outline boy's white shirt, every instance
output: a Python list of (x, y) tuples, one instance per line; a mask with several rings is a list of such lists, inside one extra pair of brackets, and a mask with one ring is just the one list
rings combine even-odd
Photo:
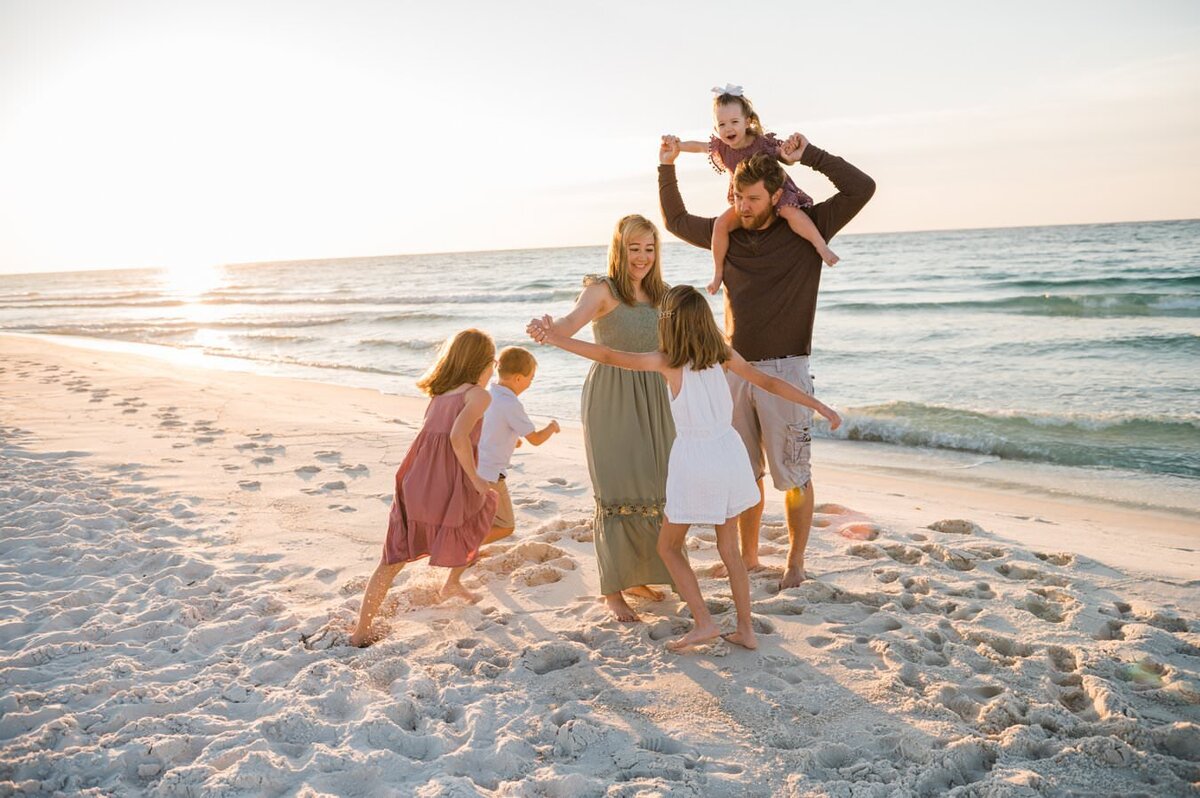
[(518, 439), (534, 432), (537, 428), (529, 418), (516, 394), (510, 389), (495, 382), (489, 389), (492, 400), (484, 414), (481, 436), (478, 448), (478, 475), (487, 482), (495, 482), (508, 467)]

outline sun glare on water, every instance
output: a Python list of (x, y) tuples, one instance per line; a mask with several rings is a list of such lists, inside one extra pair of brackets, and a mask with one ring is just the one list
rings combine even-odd
[(216, 266), (190, 264), (171, 267), (159, 272), (162, 292), (170, 298), (187, 302), (198, 302), (209, 291), (216, 287), (221, 281), (223, 270)]

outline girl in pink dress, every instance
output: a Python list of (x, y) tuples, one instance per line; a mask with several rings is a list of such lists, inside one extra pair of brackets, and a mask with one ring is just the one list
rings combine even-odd
[[(714, 260), (714, 278), (707, 288), (710, 294), (715, 294), (723, 280), (723, 268), (731, 231), (741, 226), (741, 221), (733, 206), (733, 173), (739, 163), (755, 154), (766, 153), (789, 165), (795, 162), (791, 157), (793, 149), (787, 141), (780, 141), (771, 133), (764, 133), (761, 122), (750, 101), (743, 94), (740, 85), (712, 89), (716, 95), (713, 107), (716, 133), (708, 142), (680, 141), (680, 149), (685, 152), (706, 153), (717, 172), (728, 172), (730, 176), (728, 197), (731, 207), (717, 219), (713, 230), (711, 248)], [(790, 228), (814, 247), (824, 262), (832, 266), (840, 260), (829, 247), (813, 221), (803, 210), (813, 205), (813, 200), (788, 177), (782, 188), (782, 193), (776, 205), (776, 213), (787, 222)]]
[(477, 557), (480, 546), (487, 542), (498, 498), (477, 473), (477, 449), (484, 412), (491, 400), (486, 388), (494, 370), (495, 348), (491, 337), (478, 330), (468, 328), (446, 342), (435, 364), (416, 384), (431, 397), (422, 426), (396, 474), (394, 495), (382, 557), (366, 588), (358, 622), (349, 643), (362, 647), (372, 643), (371, 624), (397, 573), (408, 563), (427, 556), (430, 564), (452, 569), (442, 590), (443, 597), (457, 596), (473, 602), (479, 598), (462, 587), (460, 575)]

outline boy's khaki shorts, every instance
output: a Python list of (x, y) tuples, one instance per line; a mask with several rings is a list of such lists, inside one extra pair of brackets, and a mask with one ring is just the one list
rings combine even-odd
[[(733, 399), (733, 425), (745, 444), (756, 479), (764, 477), (764, 465), (768, 465), (774, 487), (782, 491), (807, 485), (811, 478), (810, 451), (813, 410), (772, 394), (747, 382), (732, 372), (726, 372)], [(751, 366), (766, 374), (783, 380), (809, 394), (813, 394), (813, 383), (810, 376), (808, 355), (752, 362)]]
[(498, 500), (492, 526), (508, 529), (515, 529), (514, 509), (506, 485), (506, 478), (502, 474), (497, 481), (488, 483), (489, 487), (496, 491), (498, 495)]

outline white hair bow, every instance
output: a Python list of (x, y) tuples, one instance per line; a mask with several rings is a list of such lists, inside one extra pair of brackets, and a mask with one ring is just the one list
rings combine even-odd
[(738, 97), (743, 96), (743, 87), (741, 86), (730, 84), (726, 84), (724, 88), (718, 87), (713, 87), (712, 92), (718, 95), (727, 94)]

